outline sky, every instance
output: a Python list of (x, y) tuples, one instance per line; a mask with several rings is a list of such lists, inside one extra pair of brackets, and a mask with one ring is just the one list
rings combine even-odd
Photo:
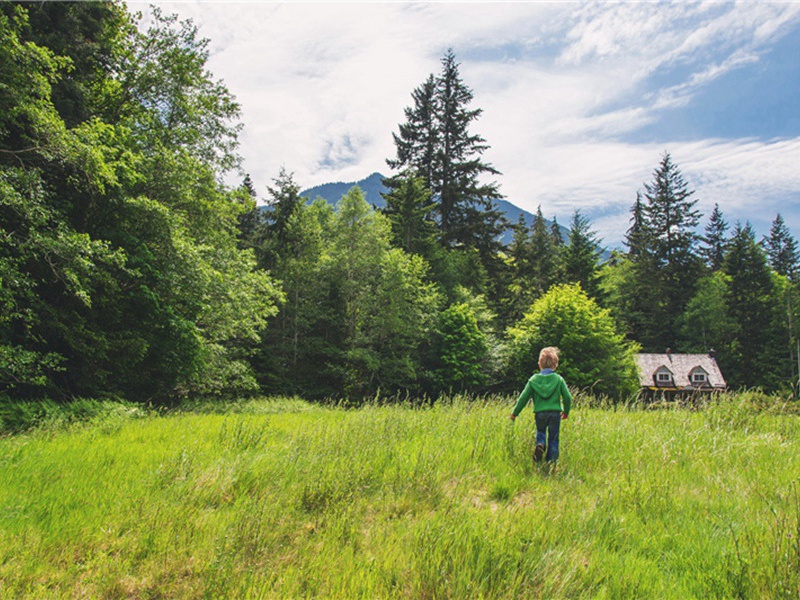
[[(619, 247), (629, 224), (631, 205), (667, 152), (680, 169), (701, 212), (700, 234), (716, 202), (729, 224), (749, 222), (763, 236), (779, 211), (796, 238), (800, 238), (800, 2), (288, 2), (201, 1), (155, 2), (165, 13), (192, 19), (209, 43), (208, 69), (235, 95), (242, 108), (241, 156), (261, 198), (283, 166), (303, 190), (326, 182), (359, 181), (374, 172), (391, 173), (385, 159), (396, 156), (392, 136), (404, 119), (404, 108), (412, 104), (411, 92), (431, 74), (439, 74), (444, 53), (453, 48), (463, 81), (474, 93), (471, 107), (483, 110), (469, 131), (484, 137), (490, 147), (481, 157), (502, 173), (494, 179), (507, 200), (534, 214), (540, 205), (544, 215), (567, 225), (577, 209), (590, 218), (592, 227), (607, 247)], [(133, 1), (128, 8), (147, 12), (148, 4)]]

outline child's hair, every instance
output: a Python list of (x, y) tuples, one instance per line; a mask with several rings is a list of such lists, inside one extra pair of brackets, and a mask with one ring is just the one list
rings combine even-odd
[(556, 347), (545, 347), (540, 351), (539, 360), (539, 365), (542, 369), (546, 368), (555, 369), (558, 367), (560, 350)]

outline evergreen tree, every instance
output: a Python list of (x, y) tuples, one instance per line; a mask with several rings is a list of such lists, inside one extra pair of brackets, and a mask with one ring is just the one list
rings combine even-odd
[(533, 289), (533, 264), (532, 247), (530, 239), (530, 230), (526, 224), (524, 215), (520, 214), (517, 223), (512, 226), (512, 240), (507, 250), (506, 266), (508, 277), (505, 287), (505, 297), (503, 301), (502, 318), (504, 323), (509, 324), (518, 320), (529, 307), (534, 298)]
[(696, 252), (697, 235), (694, 230), (701, 215), (694, 207), (696, 203), (682, 175), (667, 152), (653, 175), (653, 181), (645, 184), (644, 203), (638, 195), (633, 208), (633, 222), (626, 238), (633, 267), (633, 279), (627, 282), (631, 287), (624, 293), (633, 295), (638, 306), (636, 312), (641, 318), (632, 334), (649, 351), (662, 351), (668, 347), (676, 347), (677, 321), (689, 300), (693, 295), (701, 264)]
[(431, 199), (431, 193), (423, 178), (416, 175), (414, 171), (407, 171), (396, 177), (385, 181), (390, 191), (382, 195), (387, 203), (382, 211), (390, 220), (394, 245), (409, 253), (418, 254), (430, 260), (436, 241), (436, 224), (432, 215), (435, 205)]
[(248, 173), (244, 179), (239, 191), (241, 200), (243, 207), (243, 212), (238, 216), (239, 247), (243, 249), (248, 248), (254, 249), (258, 254), (258, 250), (263, 244), (263, 229), (264, 221), (263, 212), (257, 205), (257, 194), (251, 178)]
[(564, 251), (564, 258), (565, 278), (568, 283), (579, 283), (587, 295), (596, 299), (599, 294), (598, 259), (600, 254), (599, 245), (595, 232), (591, 231), (589, 219), (576, 209), (573, 216), (569, 232), (568, 243)]
[(797, 276), (800, 263), (800, 254), (796, 241), (788, 229), (782, 216), (778, 213), (772, 223), (769, 236), (764, 238), (762, 243), (766, 250), (771, 268), (779, 274), (794, 280)]
[(539, 205), (531, 228), (530, 247), (532, 284), (534, 297), (538, 297), (542, 295), (556, 282), (557, 270), (556, 254), (551, 233), (547, 226)]
[(679, 169), (673, 162), (670, 155), (666, 153), (663, 157), (658, 169), (654, 172), (654, 180), (650, 183), (645, 183), (645, 198), (648, 202), (644, 207), (644, 214), (651, 237), (649, 241), (652, 245), (650, 249), (662, 265), (666, 267), (670, 276), (677, 276), (684, 268), (693, 266), (696, 261), (694, 253), (697, 237), (694, 229), (700, 220), (700, 213), (694, 208), (698, 200), (690, 199), (694, 192), (690, 191)]
[(413, 92), (414, 106), (405, 110), (407, 122), (399, 126), (399, 135), (395, 134), (396, 158), (386, 161), (392, 169), (414, 168), (426, 180), (435, 203), (441, 243), (447, 247), (477, 248), (486, 265), (499, 249), (498, 236), (505, 227), (501, 212), (495, 207), (495, 201), (501, 197), (496, 183), (480, 183), (479, 178), (484, 175), (498, 175), (499, 171), (479, 158), (489, 146), (481, 136), (470, 133), (469, 127), (482, 113), (482, 109), (469, 109), (474, 94), (462, 81), (453, 51), (449, 49), (442, 60), (442, 72), (437, 78), (431, 75), (425, 83)]
[(291, 242), (289, 234), (289, 222), (296, 213), (299, 207), (305, 201), (300, 195), (300, 188), (293, 178), (293, 174), (288, 172), (282, 167), (277, 178), (273, 180), (275, 187), (267, 187), (271, 197), (269, 201), (270, 210), (267, 217), (269, 233), (277, 245), (276, 252), (281, 253), (287, 251)]
[(727, 250), (722, 268), (729, 279), (727, 302), (730, 318), (735, 324), (737, 336), (732, 346), (730, 355), (719, 357), (730, 386), (747, 386), (768, 385), (774, 387), (782, 366), (779, 356), (784, 347), (782, 332), (775, 329), (782, 308), (775, 305), (775, 285), (770, 272), (765, 252), (756, 241), (754, 232), (749, 223), (743, 227), (737, 224)]
[(642, 201), (641, 193), (637, 192), (635, 201), (631, 208), (631, 224), (625, 235), (624, 242), (628, 249), (628, 256), (633, 260), (637, 259), (648, 251), (650, 246), (648, 230), (644, 212), (644, 205)]
[(723, 216), (718, 204), (715, 203), (707, 225), (705, 229), (705, 234), (701, 239), (704, 245), (700, 250), (700, 254), (704, 259), (708, 267), (713, 271), (715, 271), (721, 268), (727, 242), (725, 233), (728, 229), (728, 225)]
[(413, 106), (404, 108), (406, 122), (399, 125), (399, 134), (392, 133), (397, 155), (396, 159), (387, 159), (387, 164), (393, 169), (414, 169), (433, 191), (437, 179), (440, 139), (437, 88), (437, 80), (432, 73), (423, 84), (412, 92)]

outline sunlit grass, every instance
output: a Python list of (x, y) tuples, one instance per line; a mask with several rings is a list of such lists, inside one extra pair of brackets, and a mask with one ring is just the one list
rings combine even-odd
[(335, 598), (708, 597), (797, 597), (800, 592), (800, 420), (780, 409), (759, 412), (737, 397), (701, 409), (611, 410), (578, 406), (564, 423), (561, 460), (553, 469), (531, 463), (533, 414), (525, 411), (513, 425), (508, 418), (512, 400), (450, 400), (424, 408), (370, 405), (353, 411), (284, 399), (236, 403), (219, 410), (200, 404), (194, 410), (161, 415), (125, 408), (94, 415), (88, 423), (53, 426), (0, 439), (0, 597), (5, 598), (274, 598), (331, 597)]

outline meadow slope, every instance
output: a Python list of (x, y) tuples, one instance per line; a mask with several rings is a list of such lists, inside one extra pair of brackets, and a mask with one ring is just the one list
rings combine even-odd
[(798, 598), (800, 590), (800, 417), (779, 408), (758, 412), (741, 396), (700, 409), (618, 410), (591, 408), (580, 402), (562, 428), (562, 458), (554, 469), (531, 464), (532, 412), (525, 411), (514, 425), (508, 419), (511, 400), (450, 400), (424, 408), (370, 405), (357, 409), (316, 406), (292, 398), (241, 402), (218, 409), (156, 414), (121, 406), (81, 423), (0, 437), (0, 598), (574, 598), (724, 598), (743, 597)]

